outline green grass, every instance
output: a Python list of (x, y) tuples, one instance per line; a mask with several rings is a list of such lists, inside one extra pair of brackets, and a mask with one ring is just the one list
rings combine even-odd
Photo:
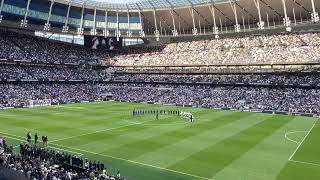
[[(24, 141), (27, 131), (36, 132), (40, 135), (44, 134), (49, 137), (49, 147), (67, 151), (74, 154), (80, 154), (84, 157), (95, 160), (103, 161), (106, 165), (109, 172), (115, 173), (119, 170), (123, 176), (130, 180), (199, 180), (203, 179), (234, 180), (269, 180), (276, 179), (283, 180), (320, 179), (320, 146), (318, 142), (320, 137), (320, 126), (316, 118), (255, 113), (203, 109), (199, 108), (189, 108), (113, 102), (100, 102), (35, 108), (31, 109), (15, 109), (0, 111), (0, 135), (7, 137), (9, 143), (15, 146)], [(156, 120), (155, 116), (149, 115), (132, 117), (132, 111), (134, 109), (157, 109), (180, 110), (193, 112), (196, 120), (194, 123), (189, 123), (176, 116), (160, 116), (160, 120)]]

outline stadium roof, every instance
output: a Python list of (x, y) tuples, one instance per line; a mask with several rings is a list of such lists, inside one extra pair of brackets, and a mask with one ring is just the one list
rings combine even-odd
[(123, 10), (141, 10), (145, 11), (148, 10), (157, 9), (182, 8), (194, 6), (207, 5), (214, 2), (216, 3), (221, 2), (228, 2), (228, 0), (57, 0), (55, 1), (67, 3), (71, 2), (73, 4), (83, 5), (91, 7), (96, 7), (100, 9)]
[[(154, 35), (157, 29), (161, 36), (173, 35), (175, 31), (179, 31), (179, 35), (189, 35), (193, 33), (192, 30), (198, 30), (199, 34), (212, 34), (215, 23), (217, 28), (219, 28), (219, 32), (230, 32), (235, 31), (235, 25), (240, 26), (241, 32), (245, 32), (249, 30), (259, 29), (258, 25), (261, 17), (261, 21), (267, 29), (272, 29), (281, 28), (286, 26), (284, 21), (286, 16), (291, 21), (291, 26), (302, 25), (308, 23), (312, 23), (312, 16), (313, 11), (320, 12), (320, 0), (224, 0), (112, 0), (46, 0), (31, 0), (32, 10), (34, 11), (39, 7), (46, 10), (38, 10), (42, 14), (47, 10), (49, 13), (50, 3), (47, 1), (54, 1), (55, 5), (52, 6), (54, 16), (51, 17), (50, 21), (55, 22), (59, 22), (59, 28), (61, 28), (67, 18), (68, 5), (72, 8), (69, 17), (73, 18), (67, 24), (76, 31), (80, 25), (87, 28), (87, 32), (89, 32), (89, 28), (93, 28), (93, 18), (95, 11), (98, 18), (100, 32), (105, 26), (101, 25), (105, 20), (105, 13), (109, 17), (122, 17), (122, 21), (128, 16), (137, 18), (141, 15), (143, 31), (148, 35)], [(26, 4), (25, 1), (14, 0), (22, 4)], [(18, 15), (26, 14), (31, 16), (31, 13), (28, 14), (23, 11)], [(39, 6), (35, 6), (39, 2), (46, 2)], [(85, 20), (86, 24), (81, 24), (81, 18)], [(17, 17), (19, 25), (22, 17)], [(81, 9), (83, 10), (84, 16), (81, 16)], [(42, 20), (50, 16), (44, 15)], [(254, 2), (259, 3), (259, 9), (257, 6)], [(5, 4), (11, 1), (4, 0)], [(113, 24), (117, 21), (109, 21)], [(10, 16), (5, 16), (4, 21), (5, 19)], [(112, 31), (115, 29), (109, 27)], [(136, 27), (136, 36), (138, 31)], [(137, 12), (141, 9), (141, 13)]]

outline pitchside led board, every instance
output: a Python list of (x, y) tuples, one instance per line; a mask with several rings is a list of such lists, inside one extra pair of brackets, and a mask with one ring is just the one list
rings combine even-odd
[(101, 50), (114, 51), (121, 50), (122, 46), (122, 41), (124, 40), (120, 37), (118, 42), (116, 37), (110, 37), (92, 36), (84, 36), (84, 43), (85, 47), (92, 49), (97, 49)]

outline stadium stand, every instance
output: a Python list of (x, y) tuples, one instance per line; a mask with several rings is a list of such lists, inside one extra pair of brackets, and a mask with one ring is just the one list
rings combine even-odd
[[(0, 31), (0, 109), (27, 106), (30, 100), (45, 100), (53, 104), (100, 100), (102, 99), (100, 86), (104, 87), (106, 92), (113, 100), (120, 101), (141, 102), (222, 109), (229, 109), (241, 111), (255, 111), (272, 113), (297, 114), (312, 116), (320, 116), (320, 91), (318, 87), (320, 83), (318, 67), (320, 47), (320, 33), (288, 33), (255, 36), (181, 42), (164, 45), (147, 47), (128, 48), (120, 52), (108, 53), (97, 50), (93, 51), (80, 46), (62, 43), (8, 31)], [(102, 176), (102, 169), (99, 165), (95, 168), (85, 168), (83, 160), (78, 164), (67, 163), (77, 158), (57, 152), (34, 148), (21, 145), (21, 155), (15, 154), (9, 149), (0, 155), (1, 167), (18, 171), (30, 179), (95, 179), (121, 179), (120, 177)], [(272, 69), (273, 66), (296, 65), (296, 68), (284, 68)], [(106, 70), (110, 65), (114, 74), (110, 75)], [(40, 151), (47, 156), (34, 156)], [(261, 65), (272, 66), (262, 70)], [(60, 163), (59, 167), (53, 166)], [(234, 66), (232, 68), (222, 66)]]
[(138, 84), (133, 84), (121, 83), (123, 84), (112, 85), (108, 86), (108, 90), (113, 96), (115, 100), (122, 101), (145, 102), (153, 102), (163, 104), (183, 105), (212, 108), (223, 108), (234, 109), (243, 111), (247, 110), (258, 111), (272, 111), (308, 114), (319, 114), (320, 110), (318, 104), (320, 102), (319, 95), (319, 89), (286, 88), (282, 87), (264, 87), (258, 86), (254, 87), (238, 86), (221, 86), (199, 85), (174, 85)]
[[(20, 154), (15, 153), (12, 146), (7, 145), (3, 152), (1, 152), (0, 157), (0, 170), (1, 168), (0, 177), (3, 179), (12, 179), (16, 180), (25, 179), (50, 179), (54, 180), (63, 179), (69, 180), (76, 179), (89, 179), (112, 180), (120, 180), (124, 179), (119, 176), (116, 177), (111, 175), (102, 173), (105, 168), (104, 164), (97, 161), (92, 161), (84, 160), (78, 156), (67, 154), (57, 151), (45, 149), (43, 148), (31, 147), (26, 144), (20, 144)], [(19, 174), (14, 176), (13, 177), (12, 173)], [(13, 172), (10, 171), (11, 168)]]
[(1, 47), (0, 58), (4, 59), (21, 60), (32, 62), (53, 63), (58, 63), (89, 64), (94, 65), (99, 64), (99, 59), (102, 59), (108, 57), (108, 53), (104, 53), (101, 51), (95, 51), (86, 49), (82, 46), (73, 45), (65, 43), (54, 41), (49, 41), (46, 39), (20, 34), (15, 32), (5, 31), (0, 31), (0, 41)]
[[(1, 107), (24, 107), (31, 99), (50, 99), (52, 103), (64, 103), (99, 99), (99, 89), (96, 85), (97, 83), (110, 82), (107, 90), (115, 100), (144, 102), (149, 101), (156, 103), (189, 105), (216, 108), (228, 108), (244, 110), (275, 111), (297, 113), (319, 114), (318, 101), (318, 86), (320, 82), (316, 67), (297, 69), (285, 69), (280, 72), (266, 69), (266, 72), (246, 66), (228, 70), (226, 75), (224, 69), (198, 70), (196, 74), (193, 68), (186, 70), (189, 74), (174, 69), (169, 72), (156, 73), (157, 67), (146, 70), (137, 69), (135, 73), (128, 70), (123, 70), (123, 67), (116, 68), (113, 76), (109, 77), (104, 68), (95, 64), (90, 64), (90, 59), (93, 55), (91, 50), (85, 50), (71, 45), (67, 48), (58, 48), (61, 44), (29, 36), (15, 34), (11, 32), (2, 32), (1, 40), (4, 47), (1, 52), (3, 58), (9, 58), (0, 64), (1, 86)], [(165, 46), (129, 49), (120, 54), (112, 54), (115, 65), (149, 66), (170, 64), (175, 65), (200, 65), (204, 62), (210, 62), (214, 64), (237, 64), (308, 63), (318, 61), (319, 33), (300, 33), (298, 34), (278, 34), (266, 36), (262, 36), (176, 43)], [(73, 54), (87, 54), (81, 58), (87, 61), (83, 65), (49, 64), (53, 62), (66, 63), (60, 59), (66, 59)], [(41, 60), (39, 64), (29, 63), (19, 64), (9, 59), (16, 58), (28, 61), (31, 56)], [(26, 50), (27, 44), (32, 44), (38, 50), (34, 51)], [(25, 44), (17, 44), (15, 37), (23, 38)], [(56, 52), (53, 48), (47, 51), (48, 46), (56, 47), (60, 50)], [(67, 55), (62, 58), (56, 55)], [(236, 60), (228, 60), (228, 56)], [(248, 73), (238, 73), (243, 70)], [(241, 48), (241, 55), (237, 54)], [(51, 60), (58, 57), (58, 61)], [(15, 83), (8, 83), (11, 79)], [(268, 98), (270, 101), (261, 101)]]
[(113, 58), (114, 65), (119, 66), (152, 66), (203, 65), (239, 64), (265, 64), (288, 63), (304, 63), (317, 62), (319, 61), (320, 41), (319, 33), (297, 33), (295, 34), (285, 34), (265, 35), (248, 37), (221, 39), (217, 39), (200, 41), (182, 42), (169, 44), (161, 51), (154, 51), (121, 55)]

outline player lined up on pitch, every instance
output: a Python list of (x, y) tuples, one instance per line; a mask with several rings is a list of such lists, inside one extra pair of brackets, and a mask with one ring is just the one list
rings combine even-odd
[(172, 110), (133, 110), (133, 116), (137, 116), (149, 114), (155, 114), (157, 120), (159, 119), (159, 115), (174, 115), (179, 116), (189, 121), (190, 122), (194, 122), (194, 116), (191, 112), (187, 112)]
[(176, 116), (180, 115), (180, 111), (166, 110), (133, 110), (133, 116), (139, 115), (152, 114), (156, 114), (171, 115), (178, 115)]
[[(48, 142), (48, 137), (46, 135), (42, 135), (42, 140), (43, 146), (47, 146)], [(32, 135), (30, 131), (27, 133), (27, 142), (30, 143), (31, 143), (32, 137)], [(34, 144), (36, 145), (38, 142), (38, 135), (39, 134), (35, 133), (34, 138)]]

